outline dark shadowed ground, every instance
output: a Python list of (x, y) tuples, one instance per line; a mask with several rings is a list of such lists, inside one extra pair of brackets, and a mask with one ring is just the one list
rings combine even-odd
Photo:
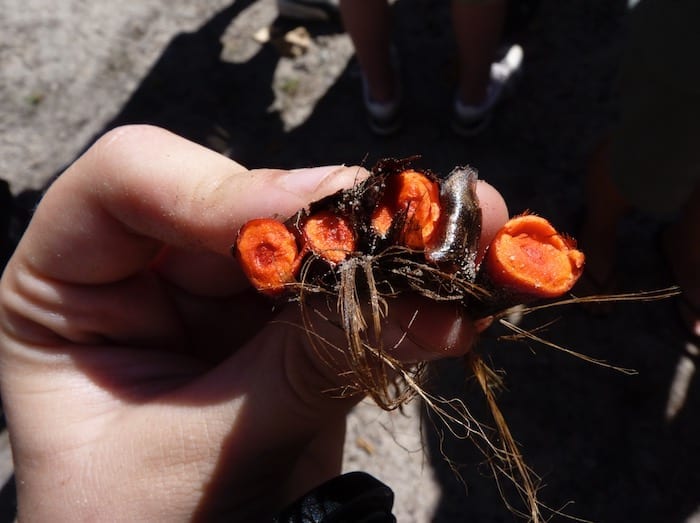
[[(515, 91), (498, 110), (493, 123), (484, 135), (466, 142), (451, 133), (448, 123), (454, 73), (452, 43), (447, 6), (426, 0), (401, 0), (395, 4), (397, 44), (408, 101), (405, 129), (396, 136), (380, 140), (367, 132), (359, 92), (359, 72), (340, 39), (340, 26), (331, 23), (306, 25), (315, 44), (306, 56), (289, 61), (270, 44), (247, 49), (231, 26), (252, 34), (258, 27), (245, 27), (244, 16), (257, 23), (250, 11), (257, 2), (239, 0), (212, 15), (192, 32), (180, 32), (166, 44), (123, 103), (92, 133), (96, 136), (117, 125), (139, 122), (160, 125), (226, 154), (248, 167), (293, 167), (340, 163), (362, 163), (369, 166), (382, 157), (422, 154), (419, 164), (445, 175), (455, 165), (470, 164), (503, 193), (513, 213), (528, 209), (550, 218), (561, 229), (575, 234), (582, 210), (582, 178), (588, 156), (614, 115), (613, 79), (624, 29), (624, 6), (618, 1), (595, 2), (543, 0), (513, 17), (509, 31), (525, 48), (525, 68)], [(528, 318), (522, 326), (537, 327), (558, 320), (539, 335), (579, 352), (639, 371), (634, 377), (596, 366), (536, 344), (498, 341), (495, 332), (487, 335), (480, 348), (496, 369), (504, 369), (507, 389), (499, 397), (501, 407), (529, 465), (542, 477), (541, 499), (552, 508), (561, 508), (577, 517), (602, 522), (700, 522), (700, 389), (697, 378), (691, 382), (682, 409), (670, 420), (666, 415), (669, 394), (683, 351), (683, 336), (676, 325), (671, 300), (663, 302), (621, 304), (605, 317), (593, 317), (578, 307), (554, 308)], [(427, 508), (419, 509), (422, 483), (411, 489), (417, 507), (395, 507), (400, 521), (475, 522), (516, 521), (501, 500), (484, 461), (469, 442), (440, 438), (429, 423), (424, 424), (429, 480), (439, 487)], [(672, 284), (655, 244), (659, 225), (644, 216), (633, 216), (623, 225), (619, 271), (622, 290), (654, 289)], [(489, 421), (478, 387), (464, 375), (460, 362), (448, 361), (436, 366), (433, 390), (444, 396), (462, 396), (478, 418)], [(399, 466), (378, 472), (380, 478), (396, 489), (412, 484), (411, 472)], [(370, 462), (383, 459), (380, 451), (350, 458), (348, 464), (374, 470)], [(459, 466), (464, 483), (458, 482), (439, 452), (439, 446)], [(318, 99), (307, 118), (297, 112), (311, 99), (308, 90)], [(29, 190), (17, 202), (27, 208), (35, 195)], [(59, 163), (50, 173), (42, 163), (46, 181), (63, 168)], [(0, 492), (0, 499), (11, 504), (12, 488)], [(8, 179), (21, 177), (9, 162)], [(286, 30), (288, 22), (275, 20), (275, 27)], [(275, 4), (267, 1), (260, 10), (267, 13)], [(238, 59), (221, 59), (227, 52)], [(328, 70), (339, 72), (330, 81)]]

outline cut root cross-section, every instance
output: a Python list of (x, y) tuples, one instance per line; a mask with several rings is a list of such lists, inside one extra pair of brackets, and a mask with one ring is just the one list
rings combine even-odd
[(427, 176), (414, 170), (405, 170), (387, 181), (385, 196), (377, 207), (372, 218), (372, 225), (375, 231), (381, 236), (385, 236), (399, 216), (404, 217), (400, 232), (401, 243), (407, 247), (414, 249), (423, 249), (435, 230), (440, 214), (439, 185)]
[(485, 260), (487, 272), (491, 282), (515, 293), (544, 298), (560, 296), (571, 289), (583, 271), (584, 261), (584, 254), (576, 248), (575, 241), (557, 232), (546, 219), (535, 215), (521, 215), (509, 220), (499, 232), (491, 243)]
[(242, 269), (255, 288), (268, 295), (276, 295), (282, 293), (287, 285), (295, 281), (300, 267), (300, 258), (298, 248), (294, 234), (282, 223), (273, 219), (262, 218), (249, 221), (240, 230), (236, 244), (236, 256)]

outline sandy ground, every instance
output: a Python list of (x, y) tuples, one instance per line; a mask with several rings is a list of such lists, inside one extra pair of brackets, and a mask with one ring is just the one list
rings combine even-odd
[[(213, 148), (250, 167), (291, 167), (337, 163), (372, 163), (381, 157), (423, 154), (422, 164), (445, 174), (455, 165), (469, 163), (504, 193), (513, 211), (529, 209), (552, 218), (563, 230), (574, 231), (581, 212), (581, 179), (586, 159), (612, 114), (610, 87), (620, 43), (622, 2), (599, 3), (543, 1), (520, 35), (526, 54), (526, 67), (515, 94), (504, 103), (486, 134), (468, 142), (453, 136), (447, 125), (454, 69), (448, 10), (427, 0), (397, 1), (395, 38), (409, 102), (405, 128), (398, 136), (380, 140), (367, 133), (359, 97), (359, 78), (349, 41), (336, 24), (306, 24), (312, 40), (305, 54), (286, 57), (277, 46), (257, 42), (261, 28), (284, 32), (297, 26), (277, 19), (274, 0), (109, 2), (105, 0), (4, 0), (0, 18), (0, 176), (10, 181), (21, 212), (31, 207), (39, 191), (103, 131), (123, 123), (148, 122), (163, 126)], [(525, 324), (529, 328), (557, 320), (543, 335), (567, 347), (639, 371), (634, 377), (588, 364), (536, 344), (499, 341), (494, 331), (479, 346), (497, 369), (504, 369), (507, 389), (500, 397), (501, 406), (530, 466), (543, 477), (542, 499), (552, 507), (592, 521), (700, 522), (700, 455), (699, 390), (692, 361), (682, 359), (682, 335), (676, 326), (670, 302), (619, 306), (607, 317), (591, 317), (578, 308), (549, 310)], [(384, 413), (366, 401), (350, 416), (344, 470), (367, 470), (395, 489), (395, 512), (400, 522), (515, 521), (505, 507), (481, 457), (470, 442), (444, 436), (424, 419), (421, 403), (412, 403), (404, 413)], [(621, 289), (651, 289), (670, 283), (655, 247), (656, 223), (637, 215), (624, 224), (619, 272)], [(463, 399), (478, 418), (488, 420), (481, 395), (456, 360), (436, 365), (433, 392)], [(679, 367), (691, 378), (676, 415), (667, 416), (671, 384), (678, 381)], [(10, 479), (0, 495), (4, 508), (0, 520), (12, 520), (13, 483)], [(0, 440), (3, 480), (12, 475), (6, 439)], [(442, 455), (443, 451), (459, 469), (463, 480), (458, 482)]]

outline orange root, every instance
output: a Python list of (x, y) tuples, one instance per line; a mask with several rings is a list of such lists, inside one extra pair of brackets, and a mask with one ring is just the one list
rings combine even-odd
[(329, 211), (322, 211), (310, 216), (303, 224), (303, 234), (306, 246), (310, 250), (315, 254), (333, 265), (340, 263), (356, 249), (356, 239), (351, 224), (345, 219)]
[(569, 291), (582, 273), (584, 264), (584, 254), (576, 248), (574, 240), (558, 233), (546, 219), (533, 215), (521, 215), (509, 220), (497, 234), (489, 247), (484, 263), (489, 277), (494, 284), (516, 293), (545, 298), (559, 296)]
[(300, 268), (300, 258), (296, 241), (294, 236), (285, 225), (273, 219), (262, 218), (249, 221), (239, 231), (236, 243), (236, 257), (242, 269), (254, 287), (259, 291), (268, 295), (279, 295), (284, 289), (287, 284), (295, 282)]
[(407, 247), (414, 249), (422, 249), (435, 231), (440, 214), (439, 191), (439, 184), (423, 174), (413, 170), (405, 170), (396, 176), (389, 179), (385, 196), (376, 209), (372, 217), (372, 226), (381, 237), (386, 235), (398, 213), (405, 213), (405, 220), (401, 233), (401, 242)]

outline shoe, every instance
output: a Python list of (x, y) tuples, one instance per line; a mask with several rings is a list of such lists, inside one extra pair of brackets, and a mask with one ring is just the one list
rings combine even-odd
[(468, 138), (481, 134), (487, 127), (491, 121), (493, 104), (489, 100), (489, 93), (490, 89), (487, 88), (487, 98), (485, 102), (476, 106), (464, 104), (458, 95), (455, 96), (453, 111), (452, 126), (453, 131), (459, 136)]
[(399, 130), (402, 124), (401, 103), (401, 98), (400, 93), (397, 98), (388, 102), (378, 102), (371, 99), (366, 81), (363, 76), (363, 102), (367, 113), (368, 123), (372, 132), (380, 136), (387, 136), (393, 134)]
[(396, 95), (393, 100), (386, 102), (379, 102), (372, 99), (369, 92), (369, 87), (363, 74), (362, 79), (362, 87), (363, 101), (367, 115), (369, 127), (374, 134), (381, 136), (387, 136), (396, 133), (400, 128), (402, 124), (402, 91), (400, 79), (400, 68), (396, 50), (392, 46), (391, 53), (391, 62), (394, 73), (396, 90)]
[(340, 21), (339, 0), (277, 0), (277, 6), (279, 15), (283, 17), (299, 20), (318, 21)]
[(516, 44), (510, 47), (501, 60), (491, 65), (490, 77), (485, 99), (480, 105), (469, 105), (464, 103), (457, 94), (455, 98), (453, 110), (452, 128), (459, 135), (465, 137), (473, 137), (484, 131), (490, 122), (494, 108), (501, 100), (505, 92), (511, 85), (522, 65), (523, 53), (522, 47)]
[(492, 63), (490, 72), (491, 82), (498, 85), (501, 93), (509, 86), (521, 70), (524, 56), (524, 51), (520, 45), (514, 44), (509, 47), (503, 56), (499, 61)]

